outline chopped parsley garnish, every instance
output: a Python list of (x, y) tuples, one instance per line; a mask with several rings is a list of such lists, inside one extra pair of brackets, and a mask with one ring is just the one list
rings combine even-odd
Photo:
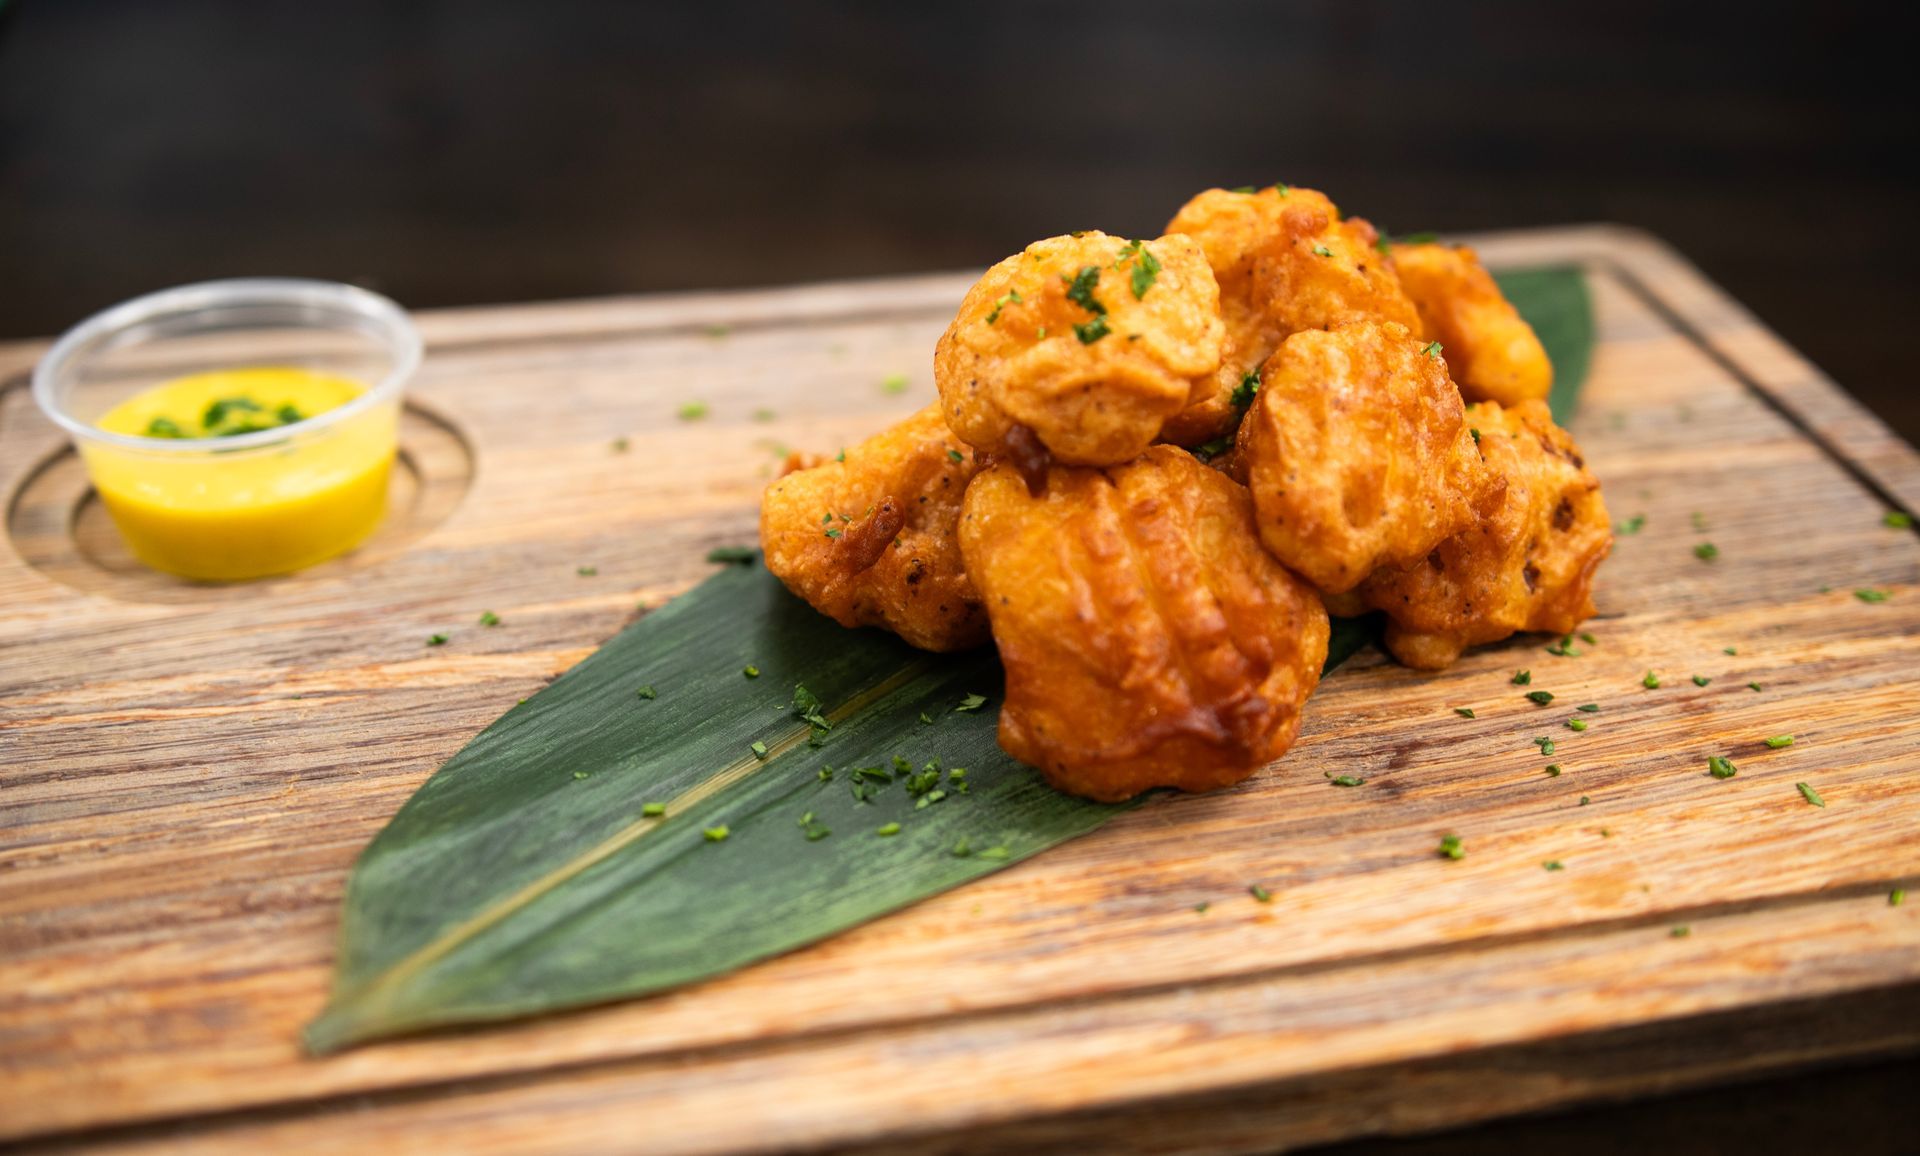
[(1062, 278), (1069, 286), (1066, 294), (1067, 298), (1087, 311), (1097, 315), (1104, 315), (1108, 309), (1092, 294), (1100, 278), (1100, 269), (1094, 265), (1087, 265), (1082, 267), (1074, 277), (1068, 278), (1063, 273)]
[(1511, 681), (1515, 685), (1529, 685), (1531, 681), (1531, 677), (1530, 670), (1521, 670), (1516, 672)]
[(1690, 934), (1690, 927), (1685, 925), (1680, 925), (1670, 929), (1669, 935), (1673, 938), (1687, 938)]
[(1146, 247), (1145, 242), (1135, 239), (1122, 248), (1116, 267), (1130, 259), (1134, 262), (1129, 286), (1136, 300), (1142, 299), (1146, 293), (1153, 285), (1162, 267), (1160, 262)]
[(1552, 693), (1541, 690), (1527, 692), (1525, 697), (1534, 703), (1543, 706), (1551, 703), (1555, 697)]
[(666, 804), (658, 802), (643, 803), (641, 810), (642, 817), (660, 817), (666, 814)]
[(1270, 903), (1272, 898), (1271, 892), (1256, 882), (1248, 886), (1248, 893), (1261, 904)]
[(1638, 514), (1622, 523), (1616, 524), (1615, 533), (1623, 536), (1637, 534), (1643, 529), (1646, 521), (1646, 514)]
[(1441, 342), (1436, 340), (1431, 342), (1422, 349), (1422, 353), (1430, 359), (1439, 359), (1444, 348)]
[(1204, 914), (1210, 909), (1210, 902), (1203, 901), (1194, 905), (1192, 909), (1195, 913)]
[(1696, 558), (1706, 562), (1713, 562), (1719, 555), (1719, 549), (1711, 542), (1701, 542), (1693, 547), (1693, 553)]
[(1737, 648), (1730, 646), (1723, 648), (1723, 653), (1729, 656), (1737, 656)]
[(822, 532), (824, 536), (830, 539), (839, 539), (842, 535), (842, 531), (837, 528), (830, 528)]
[(1590, 646), (1597, 644), (1597, 639), (1592, 633), (1585, 631), (1581, 631), (1578, 635), (1580, 640)]
[(1690, 513), (1690, 522), (1693, 528), (1699, 532), (1705, 532), (1708, 528), (1707, 520), (1704, 514), (1697, 511)]
[(796, 684), (790, 708), (794, 717), (809, 724), (815, 731), (822, 732), (832, 730), (832, 723), (823, 715), (823, 702), (802, 684)]
[(1794, 743), (1794, 736), (1790, 735), (1768, 737), (1764, 740), (1767, 747), (1771, 749), (1780, 749), (1792, 747)]
[(1531, 740), (1535, 745), (1539, 747), (1542, 755), (1550, 755), (1554, 753), (1555, 747), (1554, 741), (1550, 737), (1542, 736)]
[(1715, 755), (1708, 758), (1710, 776), (1719, 779), (1725, 779), (1733, 777), (1737, 774), (1737, 769), (1727, 757)]
[(1546, 652), (1552, 655), (1563, 657), (1578, 657), (1582, 652), (1572, 647), (1573, 635), (1566, 635), (1554, 644), (1546, 648)]
[(1329, 780), (1330, 784), (1337, 787), (1357, 787), (1365, 785), (1364, 779), (1346, 775), (1340, 775)]
[(1239, 194), (1253, 194), (1255, 191), (1255, 186), (1249, 185), (1244, 185), (1230, 189), (1227, 191)]
[(1904, 888), (1895, 888), (1890, 891), (1888, 898), (1888, 902), (1889, 906), (1899, 906), (1903, 904), (1906, 894)]
[(1224, 436), (1209, 441), (1195, 447), (1192, 452), (1197, 459), (1203, 462), (1207, 462), (1227, 452), (1233, 446), (1233, 438)]
[(1752, 691), (1758, 692), (1762, 690), (1762, 686), (1756, 682), (1748, 682), (1747, 687)]
[(1460, 708), (1453, 708), (1455, 713), (1465, 718), (1472, 719), (1476, 717), (1473, 709), (1462, 707)]
[(202, 425), (210, 431), (223, 424), (230, 413), (237, 412), (257, 413), (262, 411), (261, 406), (248, 397), (239, 396), (214, 400), (206, 407), (202, 419)]
[(1691, 680), (1697, 687), (1704, 687), (1710, 684), (1711, 679), (1707, 677), (1698, 675), (1694, 675)]
[(1866, 603), (1881, 603), (1886, 601), (1891, 597), (1887, 591), (1869, 588), (1861, 588), (1854, 591), (1854, 596), (1860, 601)]
[(1111, 330), (1105, 315), (1100, 315), (1086, 323), (1077, 323), (1072, 326), (1076, 336), (1083, 345), (1090, 345), (1110, 334)]
[(724, 841), (730, 836), (730, 828), (724, 824), (703, 829), (703, 835), (706, 841), (716, 843)]
[(970, 840), (963, 835), (951, 848), (951, 854), (956, 857), (967, 857), (973, 854)]
[(1586, 720), (1578, 718), (1567, 719), (1565, 725), (1570, 729), (1577, 732), (1583, 732), (1587, 730), (1589, 725)]
[(498, 626), (501, 620), (497, 614), (490, 610), (485, 610), (480, 615), (477, 622), (484, 627), (491, 627)]
[(639, 688), (636, 693), (637, 697), (644, 700), (653, 700), (657, 699), (657, 692), (652, 683)]
[(1544, 870), (1551, 872), (1560, 871), (1564, 869), (1563, 864), (1557, 860), (1549, 860), (1542, 863)]
[(1578, 705), (1575, 709), (1582, 712), (1589, 713), (1597, 713), (1601, 709), (1597, 703), (1587, 703)]
[(774, 421), (777, 417), (777, 413), (773, 409), (765, 407), (757, 407), (751, 414), (753, 421), (764, 423)]
[(763, 761), (767, 759), (769, 753), (766, 744), (762, 741), (755, 741), (750, 745), (750, 749), (756, 758)]
[(889, 394), (898, 394), (906, 392), (909, 387), (909, 380), (905, 374), (896, 374), (886, 376), (881, 383), (882, 391)]
[(964, 697), (960, 703), (954, 707), (954, 712), (976, 712), (988, 702), (986, 696), (975, 693), (970, 693)]
[(1230, 403), (1237, 408), (1244, 409), (1252, 403), (1261, 383), (1260, 375), (1256, 369), (1245, 373), (1230, 395)]
[(1329, 258), (1333, 256), (1332, 251), (1323, 244), (1315, 244), (1312, 249), (1313, 255), (1325, 258)]
[(1584, 806), (1589, 805), (1591, 801), (1589, 796), (1583, 795), (1579, 797), (1578, 804), (1580, 806)]
[(1643, 687), (1647, 689), (1658, 689), (1662, 685), (1658, 675), (1650, 669), (1643, 678), (1642, 683)]
[(626, 453), (630, 447), (630, 441), (626, 436), (616, 437), (610, 444), (611, 451), (617, 454), (622, 453)]
[(1477, 428), (1470, 428), (1468, 432), (1476, 446), (1480, 443), (1482, 435)]
[(187, 436), (175, 421), (163, 416), (156, 416), (150, 420), (145, 431), (145, 436), (155, 438), (183, 439)]
[(1461, 860), (1464, 856), (1465, 852), (1461, 837), (1450, 834), (1441, 837), (1438, 848), (1438, 854), (1443, 857), (1454, 860)]
[(709, 415), (709, 406), (704, 402), (694, 401), (681, 404), (676, 411), (676, 417), (683, 421), (697, 421), (703, 419)]
[(761, 673), (760, 669), (754, 665), (747, 665), (742, 671), (744, 677), (751, 679), (758, 678)]
[(919, 712), (919, 720), (924, 725), (932, 725), (934, 721), (933, 717), (926, 711)]
[(1888, 528), (1907, 529), (1912, 527), (1914, 523), (1913, 516), (1903, 511), (1887, 511), (1882, 520), (1883, 524)]
[(1808, 804), (1816, 807), (1825, 808), (1826, 804), (1816, 790), (1809, 784), (1805, 782), (1799, 782), (1795, 784), (1796, 788)]
[(585, 577), (596, 576), (598, 573), (597, 566), (589, 565), (582, 565), (577, 567), (576, 572), (578, 576)]
[(992, 325), (996, 323), (1004, 308), (1009, 303), (1018, 304), (1023, 303), (1023, 299), (1017, 290), (1011, 290), (995, 300), (993, 308), (986, 318), (986, 323)]
[(998, 845), (978, 851), (977, 858), (993, 860), (1005, 860), (1011, 858), (1011, 851), (1003, 845)]
[(443, 633), (434, 633), (429, 636), (426, 641), (426, 645), (431, 646), (438, 646), (443, 645), (448, 642), (449, 636)]
[(591, 777), (591, 773), (586, 771), (576, 771), (572, 773), (572, 778), (577, 781), (587, 779)]
[(1558, 777), (1562, 772), (1561, 765), (1557, 764), (1548, 764), (1544, 769), (1544, 773), (1549, 777)]
[(705, 558), (709, 563), (751, 565), (757, 557), (757, 552), (753, 547), (740, 546), (718, 547), (710, 550)]
[(889, 822), (877, 828), (875, 832), (877, 836), (884, 837), (890, 837), (898, 834), (901, 830), (901, 824), (897, 822)]
[(959, 451), (951, 449), (947, 451), (947, 455), (951, 462), (958, 464), (964, 462), (964, 457)]

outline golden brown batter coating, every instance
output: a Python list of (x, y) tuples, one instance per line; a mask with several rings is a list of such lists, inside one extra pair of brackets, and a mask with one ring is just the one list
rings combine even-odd
[(963, 566), (955, 532), (963, 493), (978, 467), (971, 450), (951, 435), (935, 404), (903, 422), (845, 451), (844, 459), (790, 472), (767, 487), (761, 510), (761, 536), (767, 567), (794, 593), (846, 627), (877, 626), (894, 631), (913, 646), (938, 652), (977, 646), (988, 640), (988, 619)]
[(1409, 564), (1473, 522), (1498, 497), (1499, 479), (1482, 461), (1464, 421), (1464, 407), (1443, 360), (1398, 323), (1366, 320), (1326, 330), (1305, 330), (1289, 336), (1262, 369), (1261, 388), (1237, 435), (1237, 452), (1254, 501), (1261, 540), (1277, 559), (1330, 595), (1350, 591), (1378, 567)]
[(1436, 244), (1391, 245), (1401, 283), (1419, 311), (1424, 334), (1443, 343), (1446, 357), (1460, 390), (1468, 400), (1490, 400), (1505, 405), (1548, 398), (1553, 378), (1552, 365), (1536, 334), (1502, 293), (1471, 247)]
[(1129, 464), (1105, 469), (1054, 467), (1042, 495), (1035, 497), (1010, 463), (983, 470), (968, 489), (959, 530), (963, 556), (986, 602), (1007, 678), (998, 739), (1009, 755), (1036, 767), (1061, 790), (1100, 800), (1122, 800), (1154, 787), (1206, 790), (1240, 781), (1289, 748), (1298, 731), (1301, 707), (1317, 682), (1328, 642), (1328, 620), (1316, 592), (1268, 556), (1255, 535), (1251, 502), (1242, 488), (1177, 448), (1161, 445)]
[(1404, 569), (1378, 572), (1359, 589), (1368, 604), (1389, 614), (1386, 644), (1397, 659), (1415, 669), (1442, 669), (1467, 647), (1500, 640), (1518, 631), (1570, 632), (1595, 611), (1590, 592), (1595, 571), (1612, 547), (1611, 527), (1597, 482), (1568, 433), (1554, 425), (1545, 403), (1530, 400), (1508, 409), (1490, 401), (1470, 407), (1466, 416), (1484, 460), (1507, 481), (1500, 503), (1490, 514)]
[(935, 352), (935, 376), (948, 424), (963, 440), (986, 452), (1032, 455), (1042, 448), (1064, 464), (1115, 465), (1135, 457), (1159, 435), (1164, 422), (1187, 405), (1198, 383), (1209, 380), (1219, 366), (1223, 334), (1214, 279), (1196, 243), (1183, 236), (1136, 243), (1096, 231), (1042, 240), (996, 265), (970, 290)]
[(1177, 444), (1196, 445), (1227, 433), (1240, 415), (1232, 397), (1248, 373), (1258, 368), (1289, 334), (1308, 329), (1323, 329), (1367, 318), (1398, 322), (1419, 333), (1419, 315), (1399, 284), (1391, 262), (1377, 250), (1378, 234), (1366, 219), (1345, 218), (1324, 194), (1310, 189), (1273, 186), (1250, 193), (1211, 189), (1189, 200), (1167, 226), (1167, 233), (1191, 235), (1199, 242), (1217, 279), (1227, 336), (1223, 365), (1193, 404), (1167, 424), (1162, 437)]

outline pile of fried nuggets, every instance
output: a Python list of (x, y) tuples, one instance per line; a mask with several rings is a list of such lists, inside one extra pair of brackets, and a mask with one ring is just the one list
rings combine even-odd
[(1061, 790), (1117, 801), (1158, 786), (1200, 791), (1238, 782), (1291, 746), (1326, 657), (1330, 614), (1386, 613), (1386, 647), (1407, 667), (1440, 670), (1469, 648), (1524, 631), (1570, 632), (1593, 611), (1590, 585), (1613, 540), (1597, 481), (1545, 405), (1553, 371), (1537, 338), (1467, 247), (1388, 243), (1315, 190), (1274, 186), (1256, 191), (1207, 190), (1186, 203), (1157, 241), (1130, 241), (1093, 231), (1042, 240), (991, 268), (970, 291), (934, 353), (939, 402), (826, 463), (793, 462), (764, 496), (760, 529), (768, 568), (809, 604), (846, 626), (880, 626), (929, 651), (996, 644), (1007, 676), (998, 741)]

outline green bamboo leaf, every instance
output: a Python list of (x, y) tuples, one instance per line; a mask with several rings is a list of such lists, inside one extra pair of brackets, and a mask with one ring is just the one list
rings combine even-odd
[[(1097, 804), (1055, 792), (999, 750), (995, 738), (1002, 673), (991, 649), (957, 657), (922, 654), (877, 630), (846, 631), (795, 599), (758, 565), (731, 566), (626, 630), (544, 690), (500, 717), (428, 780), (363, 852), (348, 883), (332, 999), (305, 1037), (314, 1052), (446, 1025), (492, 1021), (661, 991), (796, 948), (979, 877), (1094, 829), (1135, 804)], [(1556, 357), (1586, 359), (1571, 341), (1592, 329), (1535, 310), (1587, 307), (1560, 273), (1508, 287)], [(1328, 670), (1376, 637), (1376, 621), (1335, 620)], [(984, 695), (980, 709), (955, 709)]]
[(1554, 384), (1548, 403), (1556, 421), (1565, 426), (1572, 418), (1579, 394), (1589, 372), (1594, 333), (1589, 291), (1586, 280), (1577, 267), (1557, 266), (1496, 272), (1494, 280), (1535, 330), (1554, 368)]

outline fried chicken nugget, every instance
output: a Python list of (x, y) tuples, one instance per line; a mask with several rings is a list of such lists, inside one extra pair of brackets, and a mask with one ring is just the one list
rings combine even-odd
[(760, 531), (768, 569), (794, 593), (845, 627), (878, 626), (895, 632), (913, 646), (932, 651), (955, 651), (988, 641), (987, 616), (962, 564), (956, 533), (962, 495), (978, 467), (967, 447), (952, 436), (935, 404), (845, 452), (843, 459), (796, 470), (770, 484), (762, 501)]
[(1008, 462), (978, 474), (965, 497), (960, 532), (962, 555), (986, 602), (1007, 680), (998, 741), (1010, 755), (1037, 768), (1056, 788), (1094, 799), (1117, 802), (1156, 786), (1205, 791), (1240, 781), (1290, 747), (1326, 656), (1329, 624), (1317, 594), (1263, 551), (1255, 534), (1251, 503), (1243, 488), (1174, 447), (1159, 445), (1129, 464), (1103, 469), (1055, 467), (1039, 497)]
[(1414, 669), (1442, 669), (1467, 647), (1500, 640), (1518, 631), (1570, 632), (1595, 611), (1590, 593), (1595, 570), (1612, 548), (1612, 530), (1599, 485), (1570, 436), (1554, 424), (1544, 402), (1528, 401), (1509, 408), (1488, 401), (1468, 408), (1467, 418), (1485, 462), (1507, 481), (1499, 506), (1477, 524), (1439, 545), (1424, 559), (1399, 570), (1381, 570), (1359, 588), (1366, 603), (1390, 616), (1385, 643), (1397, 659)]
[(1468, 400), (1488, 400), (1511, 406), (1527, 400), (1546, 400), (1554, 377), (1551, 363), (1535, 332), (1506, 298), (1470, 247), (1435, 244), (1397, 244), (1390, 246), (1401, 283), (1419, 311), (1424, 334), (1441, 342), (1460, 390)]
[(1272, 555), (1328, 595), (1349, 592), (1378, 567), (1411, 563), (1469, 525), (1499, 496), (1500, 478), (1483, 463), (1464, 420), (1464, 406), (1443, 362), (1400, 323), (1365, 320), (1328, 330), (1305, 330), (1288, 337), (1262, 368), (1260, 389), (1237, 434), (1236, 451), (1254, 501), (1261, 540)]
[(1418, 333), (1420, 316), (1399, 283), (1390, 261), (1377, 250), (1378, 233), (1364, 218), (1342, 218), (1337, 207), (1320, 191), (1275, 185), (1252, 193), (1210, 189), (1189, 200), (1167, 225), (1166, 233), (1193, 236), (1200, 244), (1218, 283), (1228, 342), (1220, 370), (1189, 407), (1166, 424), (1162, 437), (1177, 444), (1196, 445), (1226, 434), (1240, 415), (1234, 394), (1288, 335), (1305, 329), (1323, 329), (1366, 318), (1397, 322)]
[(1011, 456), (1034, 470), (1043, 467), (1042, 448), (1064, 464), (1115, 465), (1139, 455), (1160, 433), (1163, 422), (1187, 405), (1197, 384), (1208, 379), (1219, 366), (1223, 334), (1214, 279), (1196, 243), (1183, 236), (1138, 243), (1095, 231), (1043, 240), (992, 267), (970, 291), (935, 351), (935, 376), (948, 424), (963, 440), (984, 451)]

